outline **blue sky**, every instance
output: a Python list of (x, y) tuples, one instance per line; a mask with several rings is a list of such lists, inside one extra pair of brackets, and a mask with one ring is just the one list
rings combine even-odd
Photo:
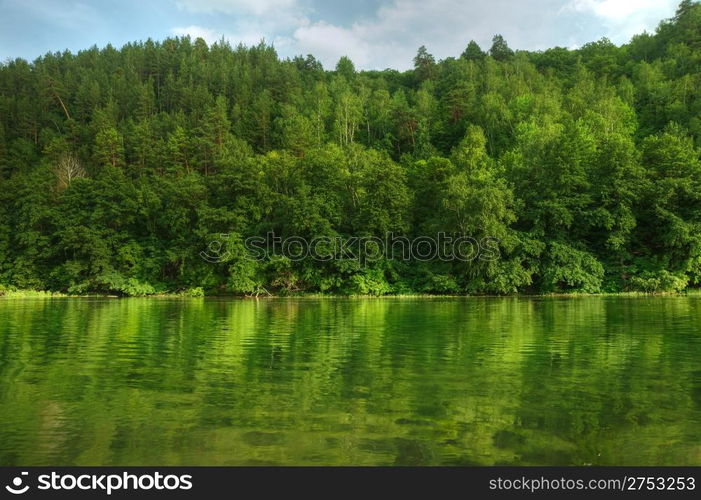
[(110, 42), (118, 48), (126, 42), (186, 34), (202, 37), (210, 43), (224, 36), (233, 43), (254, 44), (263, 39), (274, 44), (281, 56), (312, 53), (331, 69), (341, 55), (348, 55), (362, 69), (409, 68), (418, 47), (424, 45), (438, 58), (459, 55), (471, 38), (487, 49), (494, 33), (502, 33), (512, 48), (537, 50), (555, 46), (575, 47), (605, 36), (617, 43), (624, 43), (635, 33), (654, 30), (661, 19), (671, 17), (679, 0), (359, 0), (351, 1), (291, 0), (0, 0), (0, 60), (17, 57), (32, 59), (49, 51), (80, 50), (96, 44), (101, 47)]

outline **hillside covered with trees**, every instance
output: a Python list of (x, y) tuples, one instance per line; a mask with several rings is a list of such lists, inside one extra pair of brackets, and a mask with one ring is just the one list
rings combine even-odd
[[(143, 295), (162, 292), (257, 294), (307, 292), (370, 294), (407, 293), (543, 293), (560, 292), (677, 291), (701, 285), (701, 3), (683, 0), (674, 18), (662, 22), (654, 34), (640, 34), (621, 48), (604, 39), (573, 50), (555, 48), (540, 52), (513, 51), (500, 35), (486, 51), (471, 41), (460, 56), (437, 61), (424, 46), (417, 51), (414, 71), (356, 71), (351, 60), (342, 57), (334, 70), (325, 70), (312, 55), (282, 61), (271, 46), (233, 47), (224, 41), (208, 46), (202, 39), (178, 38), (46, 55), (31, 63), (21, 59), (0, 64), (0, 288)], [(501, 258), (491, 261), (406, 261), (389, 257), (366, 263), (351, 259), (293, 261), (281, 254), (257, 262), (246, 257), (242, 238), (272, 232), (282, 237), (419, 236), (440, 233), (498, 238)], [(222, 234), (231, 234), (227, 260), (212, 263), (199, 255)]]

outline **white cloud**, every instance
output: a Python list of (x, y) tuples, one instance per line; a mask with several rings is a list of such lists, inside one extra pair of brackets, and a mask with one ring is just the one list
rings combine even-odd
[(299, 5), (297, 0), (178, 0), (177, 4), (180, 9), (193, 13), (210, 14), (216, 14), (220, 18), (217, 24), (221, 24), (222, 19), (226, 21), (226, 29), (218, 29), (196, 25), (172, 28), (171, 33), (178, 35), (189, 35), (193, 38), (200, 36), (210, 44), (221, 39), (222, 36), (234, 45), (241, 43), (249, 46), (256, 45), (262, 40), (276, 45), (283, 39), (283, 35), (298, 27), (307, 25), (309, 21), (304, 15), (307, 10)]
[(603, 21), (611, 36), (612, 40), (619, 42), (625, 42), (633, 35), (646, 30), (651, 31), (663, 19), (671, 16), (674, 12), (679, 0), (572, 0), (563, 8), (579, 13), (589, 13), (593, 14)]
[(273, 14), (277, 11), (283, 10), (286, 11), (296, 6), (296, 0), (178, 0), (177, 4), (181, 8), (191, 12), (237, 14), (252, 14), (256, 15)]
[(268, 43), (272, 43), (276, 45), (279, 38), (272, 36), (266, 36), (266, 30), (261, 29), (256, 24), (248, 26), (244, 23), (241, 23), (235, 33), (213, 29), (201, 26), (194, 25), (183, 27), (176, 27), (171, 29), (171, 33), (178, 36), (184, 36), (188, 35), (194, 40), (200, 36), (209, 46), (223, 38), (233, 45), (238, 45), (240, 42), (247, 46), (254, 46), (264, 40)]
[(327, 68), (332, 68), (341, 56), (349, 56), (357, 67), (367, 67), (372, 65), (372, 54), (376, 51), (373, 42), (362, 34), (362, 28), (356, 25), (352, 28), (347, 29), (321, 21), (316, 23), (300, 27), (295, 30), (291, 38), (282, 40), (281, 45), (285, 48), (289, 48), (301, 54), (310, 53), (323, 62)]
[(189, 35), (193, 38), (201, 37), (210, 45), (223, 37), (234, 45), (241, 43), (249, 46), (256, 45), (262, 40), (277, 45), (278, 41), (282, 40), (282, 33), (287, 33), (299, 26), (305, 26), (310, 22), (304, 15), (305, 9), (300, 8), (297, 4), (297, 0), (178, 0), (177, 4), (182, 9), (193, 13), (216, 14), (221, 18), (217, 24), (221, 24), (221, 20), (226, 20), (226, 29), (220, 29), (196, 25), (172, 28), (171, 32), (176, 35)]
[(184, 27), (176, 27), (171, 30), (174, 35), (181, 36), (189, 35), (194, 40), (201, 37), (209, 45), (217, 41), (222, 37), (223, 33), (219, 33), (214, 30), (200, 26), (194, 25)]
[(572, 0), (568, 5), (569, 8), (579, 12), (585, 12), (589, 11), (594, 12), (597, 16), (614, 21), (621, 21), (636, 15), (643, 15), (664, 13), (668, 10), (667, 6), (676, 4), (676, 0), (667, 1), (653, 0), (638, 0), (634, 1), (628, 0)]
[[(475, 39), (487, 49), (494, 33), (503, 33), (509, 42), (522, 48), (526, 42), (530, 49), (545, 44), (544, 39), (550, 32), (545, 22), (546, 17), (529, 15), (534, 9), (533, 5), (505, 0), (494, 0), (490, 2), (466, 2), (462, 0), (395, 0), (379, 8), (373, 18), (358, 21), (347, 27), (331, 25), (322, 21), (299, 27), (292, 35), (294, 45), (303, 53), (311, 53), (318, 56), (326, 66), (333, 66), (340, 56), (348, 55), (359, 67), (381, 69), (388, 67), (403, 69), (410, 67), (418, 47), (424, 45), (439, 58), (459, 55), (470, 40)], [(558, 0), (538, 0), (542, 5)]]
[[(487, 50), (495, 33), (503, 34), (512, 48), (535, 50), (556, 46), (575, 47), (606, 36), (616, 43), (624, 43), (635, 33), (654, 29), (659, 21), (672, 15), (678, 0), (515, 0), (386, 0), (375, 11), (342, 24), (314, 17), (314, 12), (301, 6), (310, 5), (307, 0), (179, 0), (180, 7), (194, 12), (219, 13), (228, 20), (226, 37), (233, 43), (254, 44), (264, 38), (273, 44), (283, 56), (312, 53), (328, 68), (333, 68), (340, 57), (346, 54), (361, 69), (410, 68), (418, 46), (425, 45), (438, 59), (459, 55), (472, 38)], [(222, 33), (202, 26), (189, 26), (175, 31), (214, 40), (220, 39)]]

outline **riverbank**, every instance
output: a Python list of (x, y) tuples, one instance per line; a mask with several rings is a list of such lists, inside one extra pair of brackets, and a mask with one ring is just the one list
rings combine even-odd
[(0, 298), (152, 298), (221, 298), (254, 299), (306, 298), (321, 299), (348, 298), (381, 298), (408, 299), (423, 298), (428, 299), (445, 298), (488, 297), (499, 298), (518, 297), (525, 298), (530, 297), (555, 298), (594, 297), (651, 297), (701, 295), (701, 290), (692, 289), (680, 292), (640, 292), (636, 291), (624, 292), (582, 293), (581, 292), (540, 294), (526, 293), (503, 295), (475, 294), (441, 294), (405, 293), (378, 295), (345, 294), (301, 293), (247, 295), (225, 294), (205, 294), (201, 289), (133, 296), (95, 293), (76, 294), (52, 291), (25, 289), (16, 289), (0, 287)]

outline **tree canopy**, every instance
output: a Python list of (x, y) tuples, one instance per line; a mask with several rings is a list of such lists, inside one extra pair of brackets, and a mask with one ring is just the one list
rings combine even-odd
[[(499, 34), (487, 54), (472, 40), (461, 56), (438, 61), (423, 46), (418, 50), (413, 71), (357, 71), (350, 58), (342, 57), (333, 71), (326, 71), (312, 55), (282, 60), (268, 44), (233, 47), (223, 40), (209, 46), (202, 39), (174, 38), (45, 55), (32, 62), (11, 59), (0, 65), (0, 286), (131, 295), (184, 291), (239, 294), (313, 292), (378, 294), (412, 292), (467, 293), (671, 291), (700, 286), (701, 274), (701, 4), (684, 0), (673, 18), (662, 22), (654, 34), (643, 33), (621, 47), (604, 39), (573, 50), (557, 48), (537, 52), (513, 51)], [(256, 261), (247, 257), (243, 239), (273, 233), (282, 237), (325, 238), (384, 237), (389, 233), (412, 239), (442, 233), (451, 237), (491, 238), (497, 260), (398, 259), (388, 255), (375, 259), (292, 260), (282, 252)], [(200, 255), (226, 234), (226, 259), (210, 261)]]

